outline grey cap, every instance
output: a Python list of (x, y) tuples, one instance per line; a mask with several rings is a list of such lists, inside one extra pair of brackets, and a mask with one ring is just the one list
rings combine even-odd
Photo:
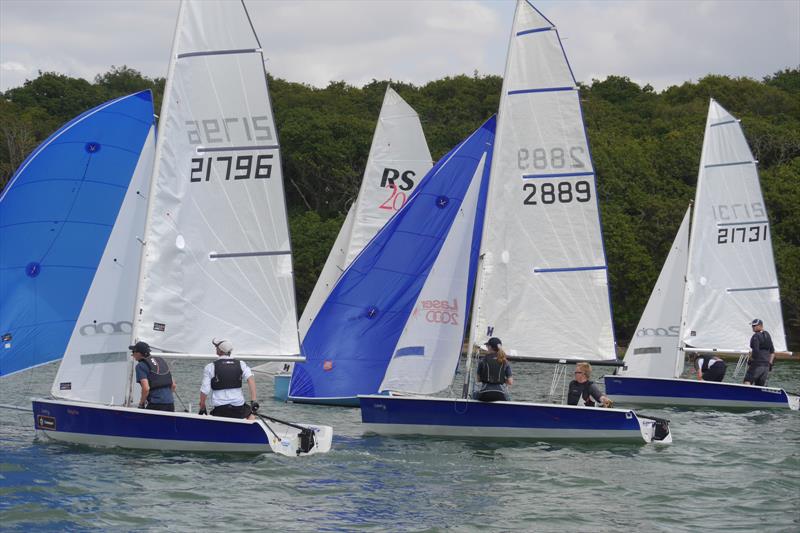
[(763, 325), (763, 323), (761, 319), (756, 318), (752, 320), (751, 325), (753, 327), (761, 325)]

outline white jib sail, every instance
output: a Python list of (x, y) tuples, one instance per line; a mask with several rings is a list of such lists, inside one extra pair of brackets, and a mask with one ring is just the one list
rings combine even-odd
[(280, 156), (261, 47), (242, 2), (188, 1), (181, 4), (162, 109), (154, 180), (148, 214), (145, 254), (138, 297), (140, 309), (135, 326), (136, 337), (163, 351), (209, 353), (211, 337), (232, 340), (237, 352), (273, 355), (294, 355), (299, 353), (290, 246)]
[(752, 332), (749, 324), (754, 317), (763, 320), (765, 329), (770, 331), (776, 350), (784, 351), (786, 346), (778, 283), (771, 242), (770, 227), (757, 173), (757, 163), (752, 156), (739, 122), (715, 101), (711, 99), (706, 126), (698, 179), (691, 232), (682, 341), (690, 347), (738, 350), (747, 350)]
[(627, 368), (620, 373), (631, 376), (668, 378), (679, 377), (683, 372), (684, 354), (680, 349), (679, 337), (689, 242), (689, 224), (692, 208), (688, 208), (648, 301), (626, 353), (624, 361)]
[(132, 320), (142, 249), (141, 240), (144, 233), (146, 206), (146, 195), (152, 174), (155, 150), (155, 127), (151, 127), (110, 236), (66, 349), (51, 390), (53, 397), (110, 405), (124, 405), (132, 358), (128, 349), (131, 336)]
[(462, 204), (423, 287), (402, 333), (379, 390), (387, 390), (426, 394), (431, 394), (447, 388), (451, 384), (461, 351), (467, 317), (467, 298), (469, 275), (469, 262), (478, 198), (486, 156), (484, 155), (475, 172)]
[(481, 290), (474, 301), (477, 331), (499, 337), (509, 355), (556, 359), (613, 360), (615, 356), (605, 256), (602, 241), (594, 173), (581, 112), (578, 90), (554, 25), (524, 0), (517, 4), (502, 92), (482, 243), (483, 259)]
[(301, 317), (299, 328), (302, 339), (342, 273), (368, 243), (394, 214), (404, 205), (418, 183), (432, 167), (431, 157), (418, 115), (391, 87), (387, 87), (358, 196), (350, 210)]

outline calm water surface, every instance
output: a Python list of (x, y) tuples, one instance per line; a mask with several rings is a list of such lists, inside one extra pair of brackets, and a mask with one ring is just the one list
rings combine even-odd
[[(0, 408), (0, 530), (210, 530), (330, 531), (351, 530), (434, 531), (442, 530), (595, 531), (645, 530), (664, 531), (800, 531), (800, 413), (785, 411), (722, 412), (709, 410), (641, 409), (672, 420), (674, 445), (653, 445), (516, 443), (424, 438), (390, 438), (361, 435), (359, 410), (287, 404), (266, 400), (271, 394), (271, 382), (258, 375), (262, 409), (280, 417), (334, 425), (336, 436), (330, 454), (295, 459), (268, 454), (257, 456), (114, 451), (50, 443), (35, 439), (31, 415)], [(47, 394), (56, 369), (52, 365), (0, 381), (0, 403), (30, 406), (29, 398)], [(514, 400), (542, 400), (551, 381), (552, 365), (515, 363)], [(196, 407), (202, 363), (181, 361), (175, 370), (181, 398)], [(800, 390), (800, 363), (778, 362), (769, 384), (795, 391)]]

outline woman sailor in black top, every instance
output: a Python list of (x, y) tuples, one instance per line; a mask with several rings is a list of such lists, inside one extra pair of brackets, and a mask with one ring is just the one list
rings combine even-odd
[(474, 393), (474, 398), (483, 401), (510, 401), (510, 397), (507, 387), (513, 384), (512, 372), (505, 353), (502, 348), (500, 339), (493, 337), (487, 341), (486, 346), (489, 353), (479, 361), (477, 369), (477, 378), (481, 385), (480, 390)]

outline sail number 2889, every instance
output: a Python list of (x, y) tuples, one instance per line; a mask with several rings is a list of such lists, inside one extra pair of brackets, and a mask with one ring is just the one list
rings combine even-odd
[(523, 201), (524, 205), (529, 205), (563, 203), (570, 203), (574, 201), (584, 203), (591, 200), (591, 186), (588, 181), (583, 180), (573, 183), (570, 181), (562, 181), (557, 183), (547, 182), (535, 183), (529, 182), (523, 184), (523, 191), (528, 194)]

